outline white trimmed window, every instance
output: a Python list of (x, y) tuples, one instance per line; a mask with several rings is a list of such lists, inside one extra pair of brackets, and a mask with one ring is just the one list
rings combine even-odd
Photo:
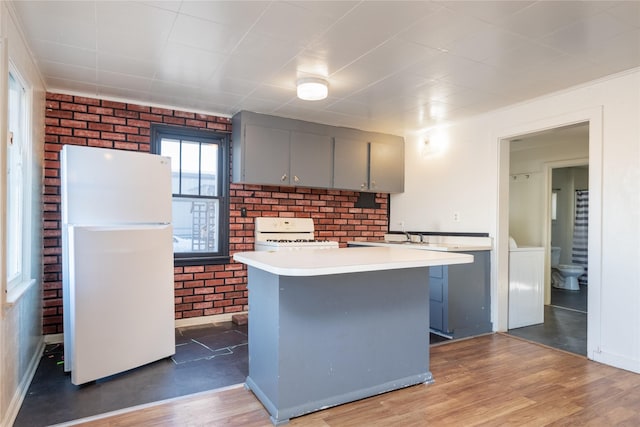
[(30, 165), (31, 147), (28, 130), (28, 97), (24, 84), (15, 71), (10, 69), (8, 81), (8, 131), (6, 153), (6, 178), (7, 192), (6, 231), (7, 293), (10, 294), (17, 289), (28, 284), (30, 280), (29, 262), (31, 237), (29, 219), (31, 215), (30, 209), (31, 193)]
[(228, 224), (229, 210), (228, 205), (229, 183), (229, 136), (218, 132), (173, 126), (154, 124), (151, 127), (151, 152), (171, 158), (172, 172), (172, 215), (174, 254), (175, 265), (197, 265), (229, 263)]

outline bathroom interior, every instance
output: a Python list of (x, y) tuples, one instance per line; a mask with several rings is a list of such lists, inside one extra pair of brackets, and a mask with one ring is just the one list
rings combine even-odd
[(588, 165), (574, 167), (554, 168), (552, 172), (552, 208), (550, 265), (551, 263), (551, 305), (579, 311), (587, 313), (587, 305), (588, 275), (587, 256), (588, 189)]
[[(588, 275), (587, 254), (589, 174), (588, 159), (588, 122), (525, 135), (510, 140), (509, 228), (510, 234), (510, 292), (509, 333), (536, 342), (586, 356)], [(528, 280), (538, 283), (539, 293), (518, 295), (519, 284), (513, 287), (513, 278), (522, 277), (522, 271), (537, 272)], [(518, 315), (531, 310), (541, 312), (542, 316), (529, 316), (529, 321), (519, 321)], [(519, 298), (522, 303), (512, 305)]]

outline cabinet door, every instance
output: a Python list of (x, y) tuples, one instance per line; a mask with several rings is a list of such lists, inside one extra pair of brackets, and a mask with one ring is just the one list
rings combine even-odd
[(244, 139), (245, 143), (243, 155), (244, 159), (243, 181), (258, 184), (290, 185), (289, 174), (290, 131), (255, 125), (246, 124)]
[(334, 188), (361, 191), (368, 191), (368, 158), (368, 141), (345, 138), (340, 138), (336, 137), (334, 149)]
[(382, 193), (396, 193), (404, 191), (404, 144), (402, 139), (379, 142), (371, 142), (370, 151), (370, 175), (369, 190)]
[(430, 319), (430, 328), (439, 331), (444, 332), (443, 321), (443, 303), (439, 302), (430, 301), (430, 311), (429, 315)]
[(430, 321), (430, 328), (440, 331), (445, 331), (447, 326), (446, 323), (445, 295), (446, 289), (445, 279), (443, 273), (443, 266), (434, 266), (429, 268), (429, 275)]
[(448, 313), (446, 319), (450, 329), (454, 331), (454, 337), (458, 338), (486, 333), (492, 331), (490, 303), (491, 296), (490, 287), (490, 272), (489, 251), (464, 252), (474, 256), (474, 262), (469, 264), (448, 265), (448, 289), (447, 293), (448, 301)]
[(290, 158), (290, 185), (311, 187), (330, 188), (332, 175), (332, 137), (314, 134), (297, 131), (291, 131)]

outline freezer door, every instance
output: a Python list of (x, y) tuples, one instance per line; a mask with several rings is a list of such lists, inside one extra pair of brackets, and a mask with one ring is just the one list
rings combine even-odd
[(171, 223), (171, 162), (169, 158), (145, 153), (81, 146), (64, 145), (61, 154), (61, 175), (62, 223), (78, 225), (99, 225), (141, 223)]
[(171, 225), (130, 228), (120, 227), (68, 227), (69, 259), (69, 282), (70, 330), (64, 332), (70, 334), (71, 382), (77, 385), (125, 371), (175, 354), (175, 339), (172, 234)]

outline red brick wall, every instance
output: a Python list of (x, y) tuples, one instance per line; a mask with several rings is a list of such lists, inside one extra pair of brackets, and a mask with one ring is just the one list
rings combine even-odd
[[(46, 107), (46, 130), (44, 154), (43, 241), (44, 253), (43, 334), (63, 333), (62, 308), (61, 221), (60, 203), (59, 152), (65, 144), (84, 145), (146, 152), (150, 150), (150, 123), (161, 123), (207, 129), (231, 133), (231, 119), (216, 116), (63, 94), (48, 93)], [(382, 237), (388, 226), (388, 194), (378, 194), (375, 199), (381, 206), (377, 209), (354, 208), (359, 193), (346, 191), (230, 184), (230, 254), (240, 251), (253, 250), (254, 216), (311, 217), (315, 220), (316, 236), (339, 241), (343, 247), (347, 241), (362, 237)], [(174, 267), (175, 293), (175, 319), (245, 311), (247, 307), (246, 267), (233, 261), (223, 265)], [(239, 210), (246, 207), (248, 217), (241, 217)]]

